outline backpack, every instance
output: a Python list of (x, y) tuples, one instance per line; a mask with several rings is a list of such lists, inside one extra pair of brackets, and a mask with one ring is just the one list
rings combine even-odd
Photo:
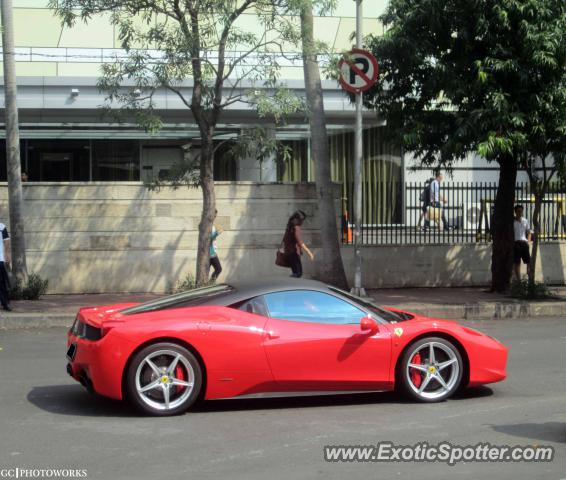
[(424, 187), (420, 194), (419, 198), (421, 202), (428, 204), (430, 203), (430, 193), (431, 195), (430, 189), (430, 185), (433, 179), (430, 179), (425, 182)]

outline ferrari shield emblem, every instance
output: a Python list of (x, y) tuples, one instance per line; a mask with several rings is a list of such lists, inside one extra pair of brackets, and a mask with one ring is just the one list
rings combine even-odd
[(395, 328), (394, 331), (395, 335), (399, 337), (401, 337), (403, 333), (403, 329), (401, 328)]

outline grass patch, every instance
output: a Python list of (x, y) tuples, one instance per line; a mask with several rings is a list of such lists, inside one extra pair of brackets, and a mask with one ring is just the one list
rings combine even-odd
[(198, 285), (195, 278), (193, 274), (189, 272), (184, 278), (178, 281), (176, 285), (172, 288), (171, 293), (180, 293), (186, 291), (192, 290), (201, 287), (210, 286), (215, 284), (215, 281), (208, 281), (202, 285)]
[(28, 282), (23, 286), (19, 280), (15, 280), (10, 291), (10, 300), (39, 300), (40, 297), (46, 293), (48, 285), (48, 280), (41, 277), (36, 273), (33, 272), (28, 275)]
[(513, 281), (510, 288), (510, 295), (515, 298), (529, 300), (538, 300), (555, 298), (555, 295), (544, 282), (535, 282), (532, 286), (526, 278), (519, 281)]

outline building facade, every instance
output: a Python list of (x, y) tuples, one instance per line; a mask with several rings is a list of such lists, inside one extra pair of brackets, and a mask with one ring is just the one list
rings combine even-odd
[[(22, 170), (28, 179), (24, 189), (28, 251), (32, 269), (51, 279), (51, 292), (166, 291), (195, 264), (200, 192), (193, 190), (150, 192), (142, 184), (165, 175), (174, 163), (199, 153), (200, 134), (189, 110), (171, 91), (159, 90), (154, 97), (164, 127), (155, 134), (146, 133), (134, 121), (117, 123), (100, 110), (106, 96), (97, 87), (101, 66), (122, 54), (116, 29), (104, 15), (67, 29), (47, 6), (49, 0), (13, 0)], [(246, 274), (263, 275), (278, 272), (273, 265), (274, 249), (278, 246), (286, 218), (298, 207), (308, 212), (311, 219), (304, 234), (316, 251), (318, 245), (316, 192), (309, 183), (314, 180), (309, 127), (304, 115), (292, 115), (282, 124), (266, 124), (251, 107), (240, 102), (223, 111), (217, 130), (214, 175), (218, 183), (219, 221), (227, 231), (219, 241), (226, 262), (224, 275), (234, 278), (247, 265)], [(388, 140), (382, 131), (383, 120), (368, 110), (364, 114), (363, 202), (365, 223), (371, 227), (405, 224), (418, 206), (407, 201), (405, 182), (420, 182), (430, 178), (431, 170), (416, 168), (414, 159)], [(335, 81), (323, 81), (324, 96), (333, 180), (337, 182), (337, 217), (352, 211), (355, 108)], [(340, 0), (332, 15), (315, 18), (315, 36), (339, 52), (350, 50), (355, 26), (355, 1)], [(291, 152), (284, 158), (235, 157), (230, 147), (230, 141), (260, 123)], [(497, 167), (472, 156), (456, 165), (448, 182), (484, 182), (497, 180)], [(305, 97), (299, 46), (289, 45), (285, 57), (281, 59), (281, 80), (296, 96)], [(378, 19), (389, 0), (365, 0), (363, 26), (365, 34), (383, 34), (383, 26)], [(6, 170), (4, 128), (0, 132), (0, 218), (7, 217)], [(405, 281), (387, 273), (382, 279), (365, 278), (366, 285), (401, 285)], [(258, 26), (254, 15), (244, 15), (239, 26), (256, 32)], [(344, 257), (349, 274), (351, 252), (346, 248)], [(191, 92), (190, 78), (179, 88)], [(306, 265), (307, 272), (316, 273), (316, 265)], [(0, 109), (4, 109), (4, 97), (0, 90)], [(475, 283), (484, 282), (479, 272)]]

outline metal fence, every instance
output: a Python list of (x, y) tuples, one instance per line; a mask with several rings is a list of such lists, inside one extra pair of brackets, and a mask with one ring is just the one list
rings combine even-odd
[[(440, 206), (426, 205), (425, 198), (425, 190), (430, 188), (428, 183), (391, 183), (386, 191), (396, 193), (384, 196), (376, 201), (368, 201), (368, 187), (364, 184), (364, 206), (362, 228), (362, 243), (366, 245), (393, 244), (441, 244), (486, 243), (491, 241), (490, 228), (497, 188), (497, 182), (464, 183), (444, 181), (440, 189)], [(540, 214), (541, 242), (566, 238), (566, 191), (557, 185), (552, 185), (545, 196)], [(528, 183), (516, 184), (515, 195), (515, 203), (523, 204), (525, 217), (531, 224), (534, 207), (534, 199)], [(345, 196), (343, 206), (342, 229), (342, 243), (353, 244), (353, 203)], [(346, 192), (353, 191), (349, 187)]]

